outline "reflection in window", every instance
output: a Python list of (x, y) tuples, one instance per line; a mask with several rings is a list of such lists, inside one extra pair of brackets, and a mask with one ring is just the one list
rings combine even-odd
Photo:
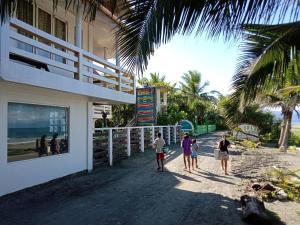
[(18, 161), (51, 155), (59, 154), (68, 152), (68, 109), (63, 107), (45, 106), (29, 104), (13, 103), (8, 103), (8, 162)]

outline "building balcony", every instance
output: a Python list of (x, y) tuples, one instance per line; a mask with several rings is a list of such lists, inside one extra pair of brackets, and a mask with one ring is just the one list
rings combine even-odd
[(10, 21), (1, 26), (1, 43), (0, 48), (1, 52), (0, 73), (0, 80), (24, 84), (66, 92), (82, 95), (89, 97), (95, 101), (100, 101), (104, 104), (125, 103), (135, 103), (135, 79), (134, 75), (128, 73), (120, 67), (99, 56), (85, 50), (34, 27), (13, 17)]

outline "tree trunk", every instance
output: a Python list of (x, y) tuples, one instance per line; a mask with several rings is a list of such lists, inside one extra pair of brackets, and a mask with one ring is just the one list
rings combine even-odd
[(281, 125), (281, 129), (280, 136), (278, 143), (278, 147), (280, 147), (282, 143), (285, 129), (287, 121), (287, 117), (286, 112), (283, 112), (283, 121)]
[(281, 145), (280, 143), (279, 149), (282, 151), (287, 151), (288, 146), (288, 142), (291, 130), (291, 123), (293, 111), (287, 111), (285, 112), (286, 114), (286, 123), (285, 123), (283, 135)]

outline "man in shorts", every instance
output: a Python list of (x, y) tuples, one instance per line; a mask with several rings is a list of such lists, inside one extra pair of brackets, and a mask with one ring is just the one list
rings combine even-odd
[(155, 149), (156, 153), (156, 158), (158, 167), (157, 169), (159, 172), (160, 168), (163, 173), (164, 169), (164, 157), (163, 146), (165, 145), (165, 141), (164, 140), (161, 136), (161, 133), (158, 133), (157, 136), (158, 137), (154, 140), (153, 147)]

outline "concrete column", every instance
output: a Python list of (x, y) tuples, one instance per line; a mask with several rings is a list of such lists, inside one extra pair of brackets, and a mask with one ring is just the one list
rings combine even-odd
[(108, 138), (109, 139), (108, 141), (108, 145), (109, 161), (109, 165), (112, 166), (113, 164), (113, 140), (112, 129), (109, 129), (109, 133)]
[(9, 42), (10, 44), (9, 33), (10, 28), (9, 25), (9, 21), (7, 21), (1, 25), (0, 23), (0, 63), (1, 73), (5, 74), (4, 70), (7, 69), (7, 70), (10, 69), (8, 65), (9, 59)]
[(141, 134), (140, 132), (141, 140), (140, 138), (141, 142), (141, 151), (144, 152), (144, 127), (141, 128)]
[(131, 155), (131, 141), (130, 132), (130, 128), (127, 128), (127, 154), (129, 158)]
[(87, 142), (87, 169), (90, 173), (93, 169), (93, 134), (94, 130), (93, 121), (93, 104), (92, 102), (88, 102), (87, 105)]
[(83, 15), (82, 5), (83, 4), (79, 3), (80, 4), (77, 9), (76, 15), (75, 28), (75, 45), (80, 48), (82, 48), (82, 13)]

